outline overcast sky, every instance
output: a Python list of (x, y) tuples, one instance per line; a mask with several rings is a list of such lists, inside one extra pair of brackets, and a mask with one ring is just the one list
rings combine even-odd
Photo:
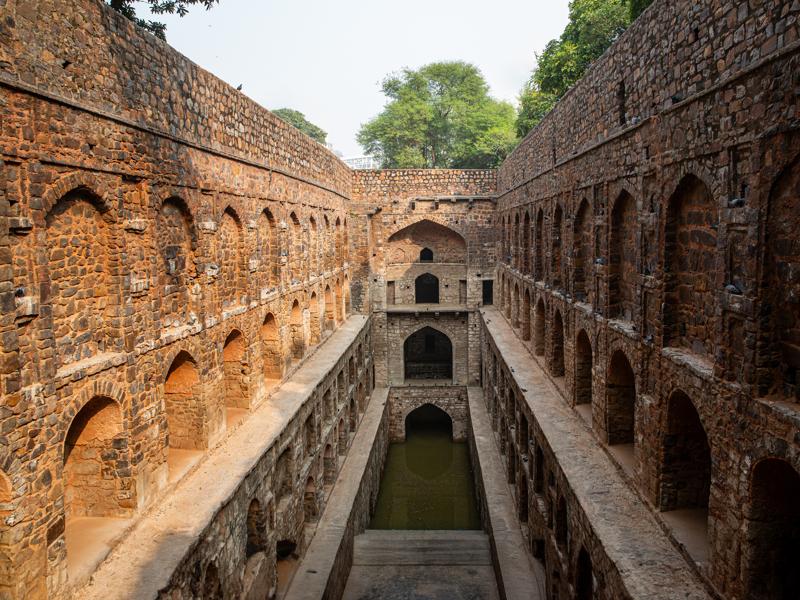
[[(534, 64), (534, 52), (540, 52), (549, 40), (560, 35), (567, 21), (568, 0), (397, 0), (391, 3), (383, 0), (223, 0), (209, 12), (195, 6), (185, 18), (169, 15), (155, 17), (167, 23), (167, 42), (194, 61), (235, 87), (242, 83), (244, 93), (267, 108), (293, 107), (328, 133), (328, 142), (347, 157), (363, 154), (355, 139), (359, 126), (380, 112), (385, 102), (379, 83), (388, 74), (406, 67), (415, 68), (434, 61), (463, 60), (477, 65), (486, 77), (493, 96), (517, 104), (517, 96)], [(140, 16), (147, 16), (140, 7)]]

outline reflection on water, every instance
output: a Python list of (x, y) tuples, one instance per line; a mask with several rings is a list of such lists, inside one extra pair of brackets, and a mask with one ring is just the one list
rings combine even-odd
[(405, 443), (390, 444), (376, 508), (370, 527), (374, 529), (481, 529), (475, 494), (467, 444), (451, 442), (451, 432), (430, 428), (409, 432)]

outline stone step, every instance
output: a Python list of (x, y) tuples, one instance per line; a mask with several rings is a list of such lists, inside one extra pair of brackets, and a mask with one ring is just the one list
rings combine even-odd
[(355, 538), (353, 565), (491, 565), (489, 537), (481, 531), (420, 531), (398, 530), (368, 530)]

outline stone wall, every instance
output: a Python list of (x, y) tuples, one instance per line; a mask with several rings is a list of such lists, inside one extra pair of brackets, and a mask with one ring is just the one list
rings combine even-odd
[[(800, 167), (800, 131), (797, 108), (799, 50), (798, 7), (779, 0), (754, 4), (656, 0), (501, 166), (498, 175), (498, 305), (569, 404), (585, 417), (680, 546), (685, 544), (669, 513), (679, 508), (707, 516), (708, 534), (700, 553), (686, 549), (710, 587), (725, 597), (766, 598), (780, 593), (783, 574), (755, 575), (764, 564), (756, 555), (771, 543), (789, 553), (782, 537), (759, 527), (761, 540), (750, 533), (758, 506), (758, 465), (765, 462), (788, 473), (776, 486), (782, 499), (794, 488), (800, 466), (797, 399), (796, 270), (799, 255), (784, 233), (798, 221), (796, 184)], [(775, 522), (786, 523), (777, 498)]]
[(0, 75), (3, 127), (0, 137), (0, 317), (3, 450), (0, 465), (11, 491), (7, 506), (14, 514), (0, 536), (3, 571), (15, 574), (0, 584), (10, 597), (57, 597), (77, 583), (68, 579), (65, 535), (76, 517), (129, 517), (141, 514), (168, 488), (174, 450), (203, 453), (218, 443), (240, 415), (266, 401), (277, 384), (351, 313), (347, 199), (351, 171), (328, 151), (97, 1), (66, 2), (9, 0), (0, 7)]
[(459, 386), (406, 386), (391, 388), (389, 398), (389, 433), (391, 442), (404, 442), (406, 437), (406, 417), (413, 411), (426, 404), (430, 404), (444, 411), (452, 419), (453, 433), (453, 441), (460, 442), (466, 441), (469, 422), (469, 410), (467, 405), (466, 388)]

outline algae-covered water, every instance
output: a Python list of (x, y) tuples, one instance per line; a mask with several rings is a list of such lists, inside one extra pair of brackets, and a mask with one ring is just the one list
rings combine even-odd
[(389, 448), (376, 507), (370, 529), (412, 529), (416, 530), (477, 529), (481, 528), (467, 443), (453, 443), (450, 431), (435, 427), (423, 427), (407, 431), (406, 442), (391, 444)]

